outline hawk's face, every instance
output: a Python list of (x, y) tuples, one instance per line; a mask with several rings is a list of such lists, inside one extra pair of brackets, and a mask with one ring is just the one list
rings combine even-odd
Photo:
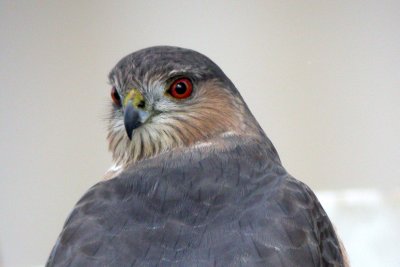
[(138, 51), (122, 59), (111, 72), (109, 76), (112, 87), (111, 93), (113, 104), (110, 120), (108, 137), (113, 157), (117, 164), (125, 164), (149, 157), (177, 147), (188, 146), (210, 139), (225, 133), (244, 133), (255, 128), (257, 124), (251, 115), (239, 94), (230, 81), (214, 63), (204, 56), (191, 50), (173, 47), (154, 47)]

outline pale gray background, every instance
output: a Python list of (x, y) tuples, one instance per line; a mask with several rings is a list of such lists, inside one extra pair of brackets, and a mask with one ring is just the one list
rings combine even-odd
[(0, 0), (0, 266), (36, 266), (44, 263), (68, 213), (79, 198), (90, 186), (99, 181), (111, 162), (106, 143), (105, 119), (110, 101), (107, 80), (108, 71), (120, 58), (137, 49), (160, 44), (175, 45), (195, 49), (207, 55), (217, 63), (235, 83), (255, 115), (276, 146), (284, 164), (291, 173), (318, 191), (323, 203), (335, 222), (347, 246), (354, 266), (400, 266), (400, 257), (396, 247), (399, 240), (400, 144), (400, 1), (298, 1), (8, 1)]

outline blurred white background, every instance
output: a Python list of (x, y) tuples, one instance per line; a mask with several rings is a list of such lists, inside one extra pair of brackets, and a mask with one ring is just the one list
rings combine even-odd
[(81, 195), (92, 185), (99, 181), (112, 160), (107, 150), (105, 121), (110, 101), (107, 73), (119, 59), (129, 53), (144, 47), (163, 44), (191, 48), (205, 54), (215, 61), (235, 83), (255, 115), (277, 148), (283, 162), (289, 172), (318, 192), (322, 202), (338, 229), (348, 249), (352, 266), (400, 266), (400, 256), (396, 246), (400, 238), (400, 144), (400, 1), (310, 1), (79, 1), (0, 1), (0, 262), (0, 266), (10, 267), (43, 265), (47, 258), (67, 215)]

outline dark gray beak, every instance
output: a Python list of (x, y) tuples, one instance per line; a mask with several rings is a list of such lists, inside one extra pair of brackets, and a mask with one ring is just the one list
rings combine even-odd
[(124, 123), (127, 134), (131, 141), (132, 137), (133, 130), (137, 128), (142, 125), (141, 116), (141, 112), (137, 109), (130, 103), (127, 104), (125, 108), (124, 113)]

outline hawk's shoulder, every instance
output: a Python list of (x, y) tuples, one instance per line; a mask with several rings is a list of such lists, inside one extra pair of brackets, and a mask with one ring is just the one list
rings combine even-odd
[(264, 189), (265, 195), (264, 203), (259, 203), (258, 208), (243, 217), (247, 224), (259, 229), (253, 232), (253, 240), (255, 245), (262, 256), (266, 258), (266, 262), (272, 266), (344, 266), (344, 256), (341, 250), (340, 243), (330, 220), (316, 196), (308, 186), (288, 175), (284, 175), (275, 185), (268, 189)]

